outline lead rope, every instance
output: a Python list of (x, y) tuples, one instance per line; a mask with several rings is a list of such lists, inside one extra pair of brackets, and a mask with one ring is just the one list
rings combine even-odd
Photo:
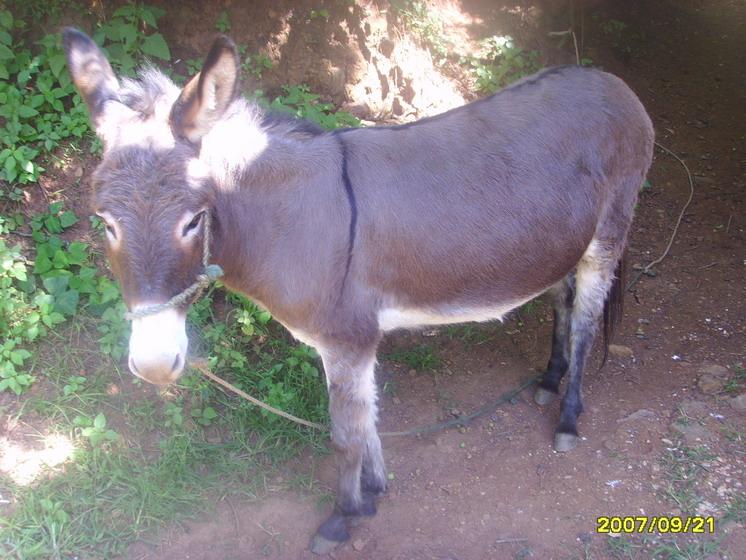
[(132, 320), (152, 315), (171, 308), (180, 307), (199, 298), (203, 291), (213, 282), (223, 276), (224, 272), (220, 266), (216, 264), (210, 264), (210, 249), (211, 215), (209, 209), (205, 214), (204, 225), (202, 261), (203, 267), (203, 272), (198, 275), (196, 281), (180, 293), (176, 295), (164, 303), (154, 304), (139, 308), (133, 311), (129, 311), (125, 313), (125, 319), (132, 321)]
[[(469, 414), (438, 423), (420, 426), (408, 430), (395, 432), (379, 432), (380, 437), (397, 437), (426, 434), (454, 427), (465, 427), (477, 418), (495, 412), (501, 404), (508, 402), (513, 403), (520, 393), (537, 383), (541, 376), (534, 376), (525, 381), (516, 388), (504, 393), (494, 401), (486, 404)], [(197, 359), (189, 362), (189, 366), (195, 369), (224, 388), (235, 393), (244, 399), (268, 411), (301, 425), (320, 430), (329, 430), (326, 426), (300, 418), (271, 406), (252, 396), (212, 373), (206, 360), (202, 359)]]

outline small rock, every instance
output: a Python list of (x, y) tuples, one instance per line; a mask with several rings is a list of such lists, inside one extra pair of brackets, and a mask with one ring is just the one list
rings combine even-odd
[(392, 399), (392, 401), (395, 405), (399, 405), (401, 404), (401, 400), (396, 396), (395, 395)]
[(698, 382), (698, 386), (700, 390), (704, 393), (709, 395), (713, 395), (719, 393), (722, 389), (724, 385), (724, 380), (713, 375), (708, 373), (704, 373), (699, 379)]
[(609, 345), (609, 353), (613, 356), (618, 358), (627, 359), (632, 359), (634, 356), (633, 350), (628, 346), (612, 344), (613, 345)]
[(708, 411), (707, 405), (703, 401), (689, 400), (685, 400), (680, 403), (679, 408), (682, 414), (691, 418), (700, 418), (706, 416)]
[(359, 552), (362, 551), (365, 546), (366, 542), (362, 539), (357, 539), (352, 543), (352, 547), (354, 550)]
[(705, 427), (693, 422), (684, 424), (679, 422), (673, 422), (670, 427), (676, 432), (681, 435), (686, 445), (692, 447), (700, 444), (713, 438), (713, 434)]
[(746, 411), (746, 393), (744, 393), (730, 399), (729, 403), (731, 407), (735, 410), (742, 412)]
[(699, 368), (702, 373), (711, 375), (715, 377), (722, 378), (729, 377), (730, 373), (728, 369), (720, 365), (713, 364), (709, 364)]
[(616, 420), (620, 423), (642, 419), (655, 419), (656, 416), (654, 412), (646, 409), (640, 409), (630, 414), (624, 418)]

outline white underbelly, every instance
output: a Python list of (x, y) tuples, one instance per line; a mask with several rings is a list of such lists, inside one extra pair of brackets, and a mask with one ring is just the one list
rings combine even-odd
[(474, 322), (483, 322), (493, 320), (502, 320), (507, 313), (540, 295), (536, 294), (526, 298), (491, 307), (490, 306), (478, 308), (443, 307), (436, 309), (390, 307), (381, 309), (378, 313), (378, 320), (379, 328), (384, 331), (389, 331), (402, 328), (415, 328), (424, 326)]

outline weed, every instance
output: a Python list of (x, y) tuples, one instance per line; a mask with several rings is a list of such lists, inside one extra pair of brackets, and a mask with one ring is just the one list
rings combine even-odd
[(703, 464), (715, 457), (706, 448), (691, 448), (683, 447), (670, 449), (661, 460), (665, 477), (665, 487), (663, 491), (664, 495), (675, 502), (682, 512), (694, 515), (697, 507), (703, 499), (698, 492), (699, 481), (698, 477), (706, 471)]
[(225, 34), (229, 33), (231, 29), (231, 25), (229, 17), (227, 11), (221, 11), (215, 24), (215, 29), (221, 33)]
[(540, 67), (538, 60), (540, 54), (536, 51), (526, 51), (516, 45), (510, 36), (493, 36), (482, 41), (482, 51), (478, 57), (470, 57), (462, 61), (470, 66), (475, 77), (475, 85), (477, 90), (483, 93), (492, 93), (521, 78), (537, 71)]
[(403, 363), (410, 368), (420, 371), (435, 370), (441, 365), (441, 360), (428, 345), (420, 345), (410, 349), (401, 350), (390, 353), (387, 357), (390, 360)]
[(279, 96), (269, 104), (270, 108), (281, 111), (290, 113), (299, 118), (308, 119), (326, 129), (334, 129), (344, 127), (353, 127), (360, 126), (360, 121), (353, 115), (344, 111), (335, 111), (332, 104), (319, 102), (319, 96), (311, 92), (307, 85), (283, 86), (284, 95)]
[(723, 522), (732, 521), (743, 524), (746, 520), (746, 494), (742, 493), (733, 498), (727, 505), (722, 520)]
[[(80, 138), (89, 130), (87, 110), (76, 92), (65, 67), (65, 58), (56, 35), (47, 35), (38, 42), (35, 52), (20, 38), (28, 25), (24, 20), (16, 19), (8, 10), (0, 10), (0, 118), (4, 121), (0, 137), (0, 178), (10, 185), (36, 182), (43, 169), (38, 162), (39, 156), (56, 148), (63, 139)], [(3, 193), (13, 198), (17, 191), (11, 190)]]
[(622, 535), (609, 538), (606, 542), (606, 547), (611, 558), (615, 560), (643, 560), (651, 558), (657, 558), (669, 560), (703, 560), (719, 549), (719, 543), (717, 539), (692, 538), (685, 535), (647, 535), (639, 536)]
[(740, 393), (746, 381), (746, 370), (739, 364), (735, 364), (733, 367), (734, 375), (724, 384), (723, 391), (730, 394), (736, 394)]
[[(161, 60), (171, 60), (170, 50), (164, 38), (157, 30), (157, 21), (166, 13), (160, 8), (135, 4), (126, 4), (115, 11), (110, 20), (102, 24), (94, 33), (92, 38), (100, 46), (104, 48), (113, 67), (121, 74), (130, 75), (134, 74), (135, 69), (144, 57), (154, 57)], [(151, 31), (147, 35), (144, 31)]]
[(63, 388), (63, 392), (64, 396), (69, 396), (75, 393), (77, 393), (85, 386), (87, 379), (86, 377), (77, 375), (79, 376), (70, 376), (67, 381)]
[(80, 429), (80, 436), (88, 439), (93, 447), (98, 447), (107, 442), (117, 441), (119, 436), (115, 431), (106, 428), (107, 422), (106, 418), (103, 413), (99, 413), (92, 419), (85, 416), (76, 416), (73, 421), (74, 425)]
[(429, 49), (436, 63), (444, 63), (449, 53), (449, 45), (444, 37), (444, 22), (433, 11), (424, 0), (398, 0), (391, 3), (395, 13), (407, 29), (415, 34), (425, 47)]

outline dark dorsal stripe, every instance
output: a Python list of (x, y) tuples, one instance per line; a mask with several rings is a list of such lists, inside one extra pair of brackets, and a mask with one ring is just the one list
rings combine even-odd
[(341, 175), (347, 198), (350, 209), (350, 219), (348, 237), (348, 249), (346, 263), (342, 283), (340, 290), (340, 297), (343, 294), (351, 263), (355, 240), (356, 232), (357, 212), (358, 212), (356, 199), (348, 170), (348, 153), (347, 146), (343, 139), (341, 134), (337, 134), (335, 130), (333, 134), (339, 144), (342, 156), (341, 171)]

